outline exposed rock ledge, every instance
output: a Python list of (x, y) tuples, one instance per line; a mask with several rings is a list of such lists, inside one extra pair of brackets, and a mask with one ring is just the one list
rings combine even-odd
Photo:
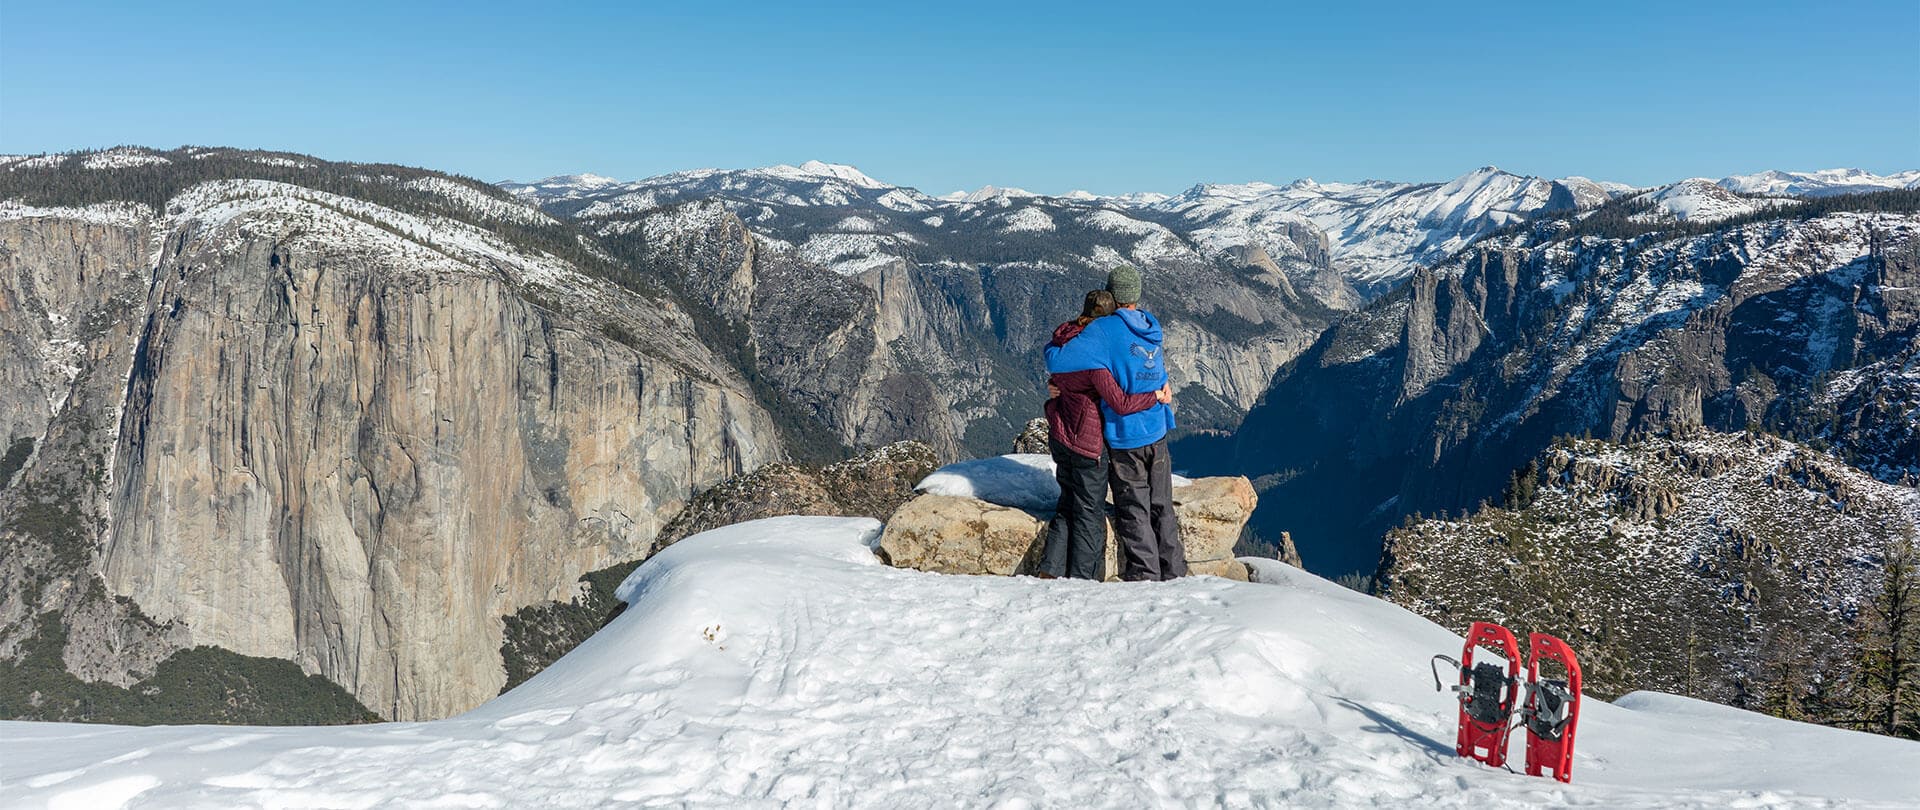
[[(1013, 575), (1030, 573), (1035, 568), (1044, 543), (1047, 515), (970, 497), (925, 493), (904, 504), (888, 520), (877, 551), (893, 566), (944, 573)], [(1247, 566), (1235, 559), (1234, 549), (1258, 500), (1250, 482), (1244, 477), (1200, 478), (1174, 488), (1175, 505), (1191, 574), (1208, 574), (1243, 581), (1248, 579)], [(1105, 570), (1109, 580), (1117, 578), (1116, 547), (1109, 524)]]

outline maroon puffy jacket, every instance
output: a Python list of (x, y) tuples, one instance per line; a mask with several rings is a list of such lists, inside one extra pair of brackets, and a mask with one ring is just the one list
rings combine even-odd
[[(1103, 368), (1050, 375), (1049, 383), (1061, 390), (1061, 395), (1045, 402), (1045, 412), (1052, 440), (1087, 458), (1100, 458), (1104, 451), (1103, 418), (1099, 405), (1102, 400), (1117, 413), (1124, 415), (1146, 410), (1158, 403), (1154, 393), (1128, 394), (1120, 387), (1110, 371)], [(1055, 330), (1051, 345), (1063, 345), (1078, 335), (1085, 327), (1069, 320)]]

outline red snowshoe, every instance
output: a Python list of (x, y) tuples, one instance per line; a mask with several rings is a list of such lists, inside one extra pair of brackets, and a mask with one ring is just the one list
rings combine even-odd
[[(1492, 767), (1503, 767), (1506, 761), (1510, 720), (1519, 701), (1522, 683), (1519, 677), (1521, 658), (1516, 638), (1508, 629), (1496, 624), (1476, 621), (1467, 635), (1460, 661), (1441, 654), (1434, 658), (1436, 688), (1442, 688), (1436, 662), (1446, 660), (1458, 669), (1458, 682), (1453, 688), (1460, 702), (1456, 750), (1459, 755), (1481, 761)], [(1483, 645), (1504, 656), (1505, 666), (1488, 661), (1475, 663), (1475, 649)]]
[[(1551, 635), (1532, 633), (1529, 640), (1531, 658), (1528, 667), (1527, 696), (1523, 712), (1523, 723), (1527, 730), (1526, 766), (1528, 775), (1538, 776), (1550, 770), (1558, 781), (1569, 782), (1574, 748), (1574, 739), (1581, 700), (1582, 674), (1574, 653), (1563, 641)], [(1545, 680), (1540, 677), (1542, 660), (1558, 663), (1565, 673), (1565, 680)]]

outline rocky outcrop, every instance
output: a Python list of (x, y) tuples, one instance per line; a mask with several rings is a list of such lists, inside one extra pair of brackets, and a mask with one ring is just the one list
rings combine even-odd
[[(877, 549), (883, 559), (895, 566), (943, 573), (1011, 575), (1030, 573), (1037, 564), (1044, 542), (1047, 516), (967, 497), (926, 494), (907, 502), (889, 517)], [(1242, 477), (1201, 478), (1173, 491), (1190, 572), (1246, 581), (1246, 566), (1236, 560), (1234, 550), (1258, 500), (1250, 483)], [(1109, 528), (1105, 569), (1110, 580), (1118, 577), (1117, 549)]]
[(1006, 576), (1031, 572), (1037, 563), (1045, 532), (1045, 519), (1023, 510), (969, 498), (940, 495), (921, 495), (906, 503), (889, 518), (877, 550), (882, 559), (893, 566), (949, 574), (988, 574)]
[(1027, 423), (1013, 443), (1012, 452), (1016, 454), (1049, 454), (1050, 429), (1047, 421), (1044, 417), (1036, 417)]
[(1878, 481), (1809, 447), (1760, 433), (1730, 434), (1691, 428), (1622, 443), (1599, 440), (1562, 440), (1541, 453), (1507, 504), (1481, 507), (1463, 518), (1418, 520), (1390, 533), (1379, 577), (1382, 596), (1460, 632), (1475, 620), (1495, 617), (1517, 632), (1548, 632), (1566, 639), (1579, 651), (1588, 689), (1601, 696), (1648, 688), (1771, 711), (1803, 704), (1808, 712), (1838, 710), (1837, 697), (1859, 663), (1857, 618), (1881, 591), (1882, 570), (1890, 550), (1920, 530), (1920, 492)]
[(129, 273), (143, 261), (149, 233), (136, 210), (123, 217), (74, 218), (55, 216), (21, 216), (0, 220), (0, 309), (0, 403), (0, 437), (5, 444), (42, 438), (65, 402), (78, 375), (106, 346), (98, 345), (111, 324), (108, 311), (116, 306), (115, 298), (138, 294)]
[(1173, 491), (1181, 538), (1191, 573), (1214, 575), (1244, 581), (1247, 576), (1245, 566), (1236, 560), (1235, 549), (1257, 504), (1257, 497), (1251, 483), (1245, 477), (1213, 477), (1197, 479), (1187, 486), (1177, 487)]
[(1304, 569), (1306, 567), (1291, 536), (1291, 532), (1282, 531), (1276, 544), (1275, 557), (1279, 560), (1295, 567)]
[(913, 486), (938, 467), (938, 458), (927, 444), (907, 440), (864, 452), (853, 457), (821, 468), (819, 478), (836, 505), (838, 515), (871, 517), (883, 521), (901, 505), (914, 496)]
[(813, 467), (787, 462), (772, 463), (704, 490), (663, 528), (654, 541), (654, 551), (700, 532), (761, 518), (795, 515), (834, 516), (868, 516), (883, 520), (914, 495), (913, 486), (936, 468), (937, 461), (930, 446), (912, 441), (888, 445), (824, 467)]
[[(7, 511), (9, 571), (65, 560), (63, 575), (12, 575), (0, 603), (10, 639), (35, 636), (33, 616), (59, 612), (70, 672), (89, 680), (131, 684), (172, 651), (199, 645), (292, 662), (343, 687), (387, 719), (424, 719), (457, 713), (499, 692), (502, 616), (529, 604), (570, 596), (580, 575), (646, 553), (660, 527), (701, 488), (780, 457), (781, 440), (748, 381), (700, 342), (691, 319), (672, 303), (591, 278), (565, 262), (458, 221), (288, 184), (229, 180), (192, 187), (157, 213), (120, 206), (13, 212), (0, 223), (3, 308), (1, 367), (0, 421), (37, 448), (5, 494), (70, 479), (71, 520), (34, 519), (36, 506), (15, 501)], [(99, 448), (92, 461), (44, 452), (76, 441)], [(122, 300), (103, 306), (117, 273), (132, 279)]]

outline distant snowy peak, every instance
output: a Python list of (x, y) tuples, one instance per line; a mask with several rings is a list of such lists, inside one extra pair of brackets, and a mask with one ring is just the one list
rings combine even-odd
[(932, 199), (914, 189), (899, 187), (874, 179), (852, 166), (811, 160), (797, 166), (785, 164), (751, 169), (695, 169), (621, 183), (594, 175), (574, 175), (526, 184), (505, 183), (502, 187), (525, 199), (544, 204), (569, 203), (574, 217), (599, 217), (632, 214), (688, 200), (720, 198), (765, 205), (796, 206), (830, 206), (873, 205), (901, 212), (920, 212), (931, 208)]
[(621, 183), (616, 179), (589, 173), (577, 174), (553, 176), (526, 183), (509, 181), (500, 183), (500, 187), (518, 197), (532, 201), (541, 202), (557, 199), (572, 199)]
[(1284, 186), (1261, 182), (1238, 184), (1201, 184), (1149, 207), (1178, 217), (1193, 225), (1216, 229), (1217, 238), (1245, 238), (1270, 244), (1276, 240), (1262, 229), (1292, 227), (1280, 214), (1300, 216), (1328, 234), (1333, 257), (1358, 286), (1380, 290), (1408, 276), (1416, 267), (1441, 261), (1478, 238), (1543, 212), (1589, 210), (1607, 202), (1627, 188), (1579, 177), (1555, 180), (1517, 175), (1488, 165), (1443, 183), (1417, 184), (1375, 180), (1352, 183), (1323, 183), (1304, 178)]
[(972, 192), (957, 191), (941, 196), (940, 200), (949, 202), (978, 203), (1040, 197), (1041, 195), (1020, 188), (986, 185)]
[(797, 166), (782, 164), (761, 168), (736, 170), (698, 169), (661, 175), (629, 183), (605, 176), (589, 173), (553, 176), (529, 183), (503, 182), (500, 186), (517, 194), (535, 194), (545, 197), (564, 196), (570, 193), (589, 193), (624, 185), (635, 186), (659, 185), (662, 181), (671, 182), (702, 180), (729, 175), (756, 176), (814, 183), (830, 180), (866, 189), (893, 189), (892, 185), (876, 180), (850, 165), (828, 163), (816, 160), (809, 160)]
[(798, 173), (803, 176), (833, 178), (862, 188), (875, 189), (891, 189), (895, 186), (877, 180), (865, 174), (853, 166), (844, 164), (831, 164), (816, 160), (809, 160), (796, 168), (783, 165), (763, 170), (771, 173), (786, 170)]
[(1613, 195), (1620, 195), (1639, 190), (1635, 187), (1624, 183), (1595, 180), (1582, 176), (1575, 175), (1563, 178), (1562, 183), (1588, 185), (1599, 188)]
[(1636, 201), (1651, 203), (1649, 210), (1632, 216), (1635, 221), (1653, 223), (1671, 222), (1692, 223), (1712, 223), (1750, 214), (1762, 210), (1794, 204), (1792, 199), (1744, 196), (1737, 194), (1706, 178), (1693, 178), (1637, 195)]
[(959, 204), (998, 203), (1003, 205), (1015, 200), (1028, 199), (1062, 201), (1069, 203), (1105, 203), (1128, 207), (1147, 207), (1168, 199), (1170, 195), (1157, 192), (1133, 192), (1115, 195), (1104, 195), (1081, 189), (1077, 189), (1061, 194), (1048, 194), (1033, 192), (1022, 188), (987, 185), (973, 191), (954, 191), (936, 198), (939, 202)]
[(1746, 175), (1734, 175), (1718, 181), (1719, 186), (1732, 191), (1749, 194), (1805, 196), (1819, 197), (1900, 189), (1920, 188), (1920, 170), (1902, 172), (1883, 176), (1852, 168), (1841, 168), (1806, 172), (1779, 171), (1775, 170)]

